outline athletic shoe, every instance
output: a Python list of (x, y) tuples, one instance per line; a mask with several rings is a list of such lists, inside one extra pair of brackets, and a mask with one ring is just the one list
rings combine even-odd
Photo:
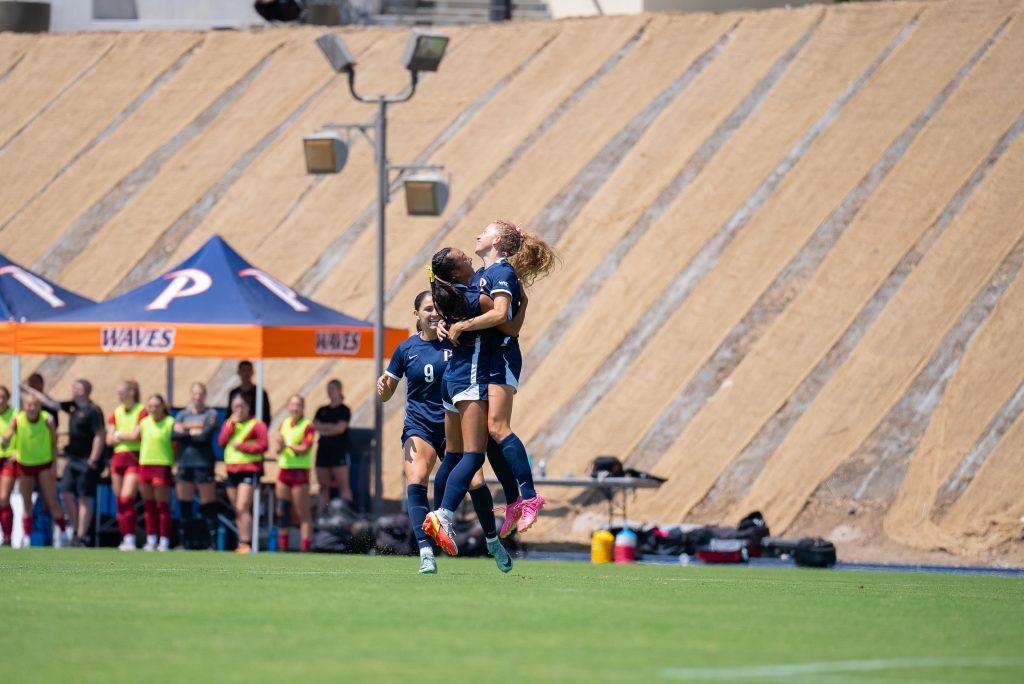
[(436, 561), (433, 555), (426, 555), (421, 557), (419, 572), (421, 574), (437, 574), (437, 566)]
[(20, 548), (30, 548), (32, 545), (30, 536), (24, 535), (20, 542)]
[(117, 548), (121, 551), (136, 551), (137, 549), (134, 537), (125, 537)]
[(235, 551), (236, 553), (243, 554), (251, 553), (251, 545), (247, 543), (239, 543)]
[(70, 545), (67, 531), (62, 531), (55, 526), (54, 528), (53, 541), (53, 548), (66, 548)]
[(166, 552), (170, 550), (170, 542), (169, 538), (165, 537), (161, 537), (158, 543), (157, 551), (162, 552)]
[(510, 536), (516, 531), (518, 523), (522, 514), (523, 499), (521, 497), (514, 502), (504, 507), (495, 507), (495, 513), (504, 516), (502, 525), (498, 535), (503, 539)]
[(545, 499), (539, 493), (535, 497), (528, 499), (522, 501), (522, 512), (518, 524), (518, 531), (523, 534), (533, 525), (545, 503)]
[(440, 547), (450, 555), (454, 556), (458, 554), (458, 550), (455, 540), (455, 536), (450, 522), (445, 519), (435, 511), (431, 511), (427, 515), (422, 528)]
[(513, 563), (511, 557), (498, 538), (486, 541), (487, 548), (489, 553), (494, 559), (499, 570), (505, 573), (509, 572), (513, 567)]
[(157, 547), (157, 542), (152, 540), (148, 540), (144, 545), (143, 550), (148, 552), (152, 552), (156, 551)]

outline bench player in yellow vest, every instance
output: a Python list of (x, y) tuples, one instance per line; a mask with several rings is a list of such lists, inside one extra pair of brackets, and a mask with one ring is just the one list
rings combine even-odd
[(239, 542), (236, 552), (247, 553), (251, 550), (252, 528), (252, 503), (254, 487), (258, 486), (260, 476), (263, 472), (263, 459), (269, 445), (266, 424), (252, 415), (252, 409), (243, 395), (239, 394), (232, 399), (230, 415), (224, 424), (218, 436), (218, 443), (224, 450), (224, 459), (228, 475), (227, 492), (234, 509)]
[(42, 411), (39, 398), (31, 394), (26, 394), (23, 409), (12, 417), (8, 429), (0, 439), (0, 447), (15, 449), (15, 473), (24, 506), (22, 518), (24, 536), (22, 546), (29, 547), (32, 524), (32, 495), (38, 480), (44, 502), (50, 511), (55, 524), (59, 529), (59, 534), (54, 535), (54, 546), (66, 546), (66, 521), (57, 499), (56, 482), (53, 470), (53, 464), (56, 454), (55, 420), (48, 412)]
[(172, 438), (174, 420), (162, 395), (154, 394), (147, 401), (146, 409), (147, 415), (139, 422), (140, 438), (139, 467), (140, 487), (144, 508), (147, 537), (144, 551), (166, 551), (170, 550), (171, 516), (169, 493), (173, 482), (172, 467), (175, 461), (175, 446)]
[[(14, 517), (13, 510), (10, 505), (10, 498), (16, 479), (16, 463), (13, 457), (14, 452), (13, 445), (0, 449), (0, 530), (3, 536), (0, 546), (12, 544), (13, 523)], [(0, 436), (8, 433), (15, 412), (10, 405), (10, 390), (5, 386), (0, 385)]]
[(135, 533), (137, 524), (135, 503), (139, 478), (140, 422), (148, 413), (141, 402), (139, 384), (133, 380), (126, 380), (117, 386), (118, 405), (108, 420), (106, 441), (108, 446), (113, 448), (113, 455), (110, 462), (110, 472), (112, 488), (117, 501), (117, 518), (122, 538), (120, 549), (124, 551), (134, 551), (136, 547)]
[(304, 398), (293, 394), (288, 403), (289, 415), (282, 423), (275, 437), (275, 443), (280, 469), (275, 487), (277, 500), (276, 523), (278, 532), (279, 550), (286, 551), (288, 547), (288, 530), (290, 526), (293, 506), (297, 513), (300, 524), (300, 550), (311, 551), (312, 521), (309, 474), (312, 464), (314, 439), (316, 434), (311, 421), (304, 417)]

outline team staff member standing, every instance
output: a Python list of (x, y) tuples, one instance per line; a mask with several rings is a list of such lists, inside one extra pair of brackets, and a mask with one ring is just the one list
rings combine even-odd
[(328, 404), (320, 407), (315, 414), (313, 425), (319, 436), (316, 460), (316, 473), (319, 490), (317, 505), (317, 515), (322, 516), (328, 507), (331, 486), (337, 486), (343, 499), (351, 504), (353, 497), (350, 482), (350, 463), (348, 430), (351, 412), (348, 406), (343, 403), (343, 388), (340, 380), (332, 379), (327, 383)]
[(283, 421), (275, 438), (280, 468), (276, 484), (277, 507), (278, 547), (280, 551), (286, 551), (288, 546), (288, 528), (291, 523), (293, 505), (300, 522), (300, 548), (302, 552), (311, 551), (312, 519), (309, 486), (309, 472), (312, 465), (312, 455), (315, 433), (312, 423), (304, 415), (305, 402), (302, 396), (294, 395), (288, 401), (289, 416)]
[(252, 501), (254, 487), (258, 486), (260, 476), (263, 472), (263, 459), (268, 447), (268, 437), (266, 424), (252, 416), (251, 408), (243, 396), (238, 395), (231, 402), (231, 414), (224, 424), (218, 436), (218, 443), (224, 450), (224, 458), (228, 475), (227, 491), (229, 499), (234, 507), (239, 540), (236, 552), (247, 553), (251, 550), (252, 534)]
[[(240, 384), (229, 391), (228, 400), (228, 406), (231, 406), (235, 397), (240, 395), (246, 399), (253, 412), (251, 415), (255, 415), (257, 387), (253, 381), (254, 373), (253, 364), (247, 360), (243, 360), (236, 366)], [(262, 404), (263, 408), (262, 419), (268, 423), (272, 420), (271, 408), (266, 388), (264, 388)]]
[(91, 401), (92, 384), (87, 380), (79, 379), (72, 384), (72, 401), (57, 402), (41, 391), (28, 386), (25, 391), (37, 396), (48, 411), (53, 406), (69, 415), (68, 442), (62, 454), (68, 459), (60, 483), (61, 497), (64, 509), (70, 520), (70, 526), (75, 533), (72, 546), (83, 546), (91, 524), (94, 504), (104, 450), (104, 421), (101, 409)]
[(119, 403), (108, 420), (106, 442), (114, 450), (110, 463), (110, 472), (113, 491), (117, 499), (117, 517), (122, 538), (121, 551), (133, 551), (137, 549), (135, 533), (137, 524), (135, 504), (139, 476), (140, 422), (147, 414), (145, 408), (141, 403), (139, 384), (132, 379), (118, 384), (117, 393)]
[(147, 401), (147, 416), (140, 421), (140, 489), (144, 505), (147, 540), (143, 550), (150, 551), (166, 551), (170, 550), (171, 516), (169, 501), (169, 492), (173, 483), (172, 468), (175, 458), (174, 445), (172, 439), (174, 420), (162, 395), (154, 394)]
[(213, 446), (218, 419), (216, 410), (206, 405), (207, 389), (203, 383), (197, 382), (190, 387), (191, 403), (177, 414), (172, 435), (178, 446), (178, 464), (176, 493), (181, 504), (180, 508), (183, 522), (191, 521), (193, 516), (192, 503), (198, 489), (201, 512), (205, 520), (211, 547), (213, 547), (218, 524), (217, 513), (215, 471), (215, 457)]
[[(13, 444), (4, 447), (0, 445), (0, 531), (4, 537), (0, 545), (12, 545), (13, 522), (14, 518), (13, 510), (10, 505), (10, 498), (16, 478), (16, 465)], [(10, 390), (5, 386), (0, 385), (0, 435), (6, 435), (10, 429), (10, 424), (14, 416), (14, 409), (10, 405)]]
[(57, 485), (53, 471), (53, 463), (56, 453), (55, 421), (49, 413), (41, 410), (41, 402), (37, 396), (29, 393), (25, 398), (23, 410), (15, 414), (6, 433), (0, 439), (0, 446), (6, 448), (12, 444), (16, 452), (15, 472), (24, 507), (22, 518), (24, 536), (21, 546), (26, 547), (31, 546), (32, 510), (32, 495), (38, 480), (43, 498), (53, 517), (55, 525), (59, 528), (59, 534), (54, 536), (54, 546), (63, 546), (66, 540), (66, 520), (57, 500)]

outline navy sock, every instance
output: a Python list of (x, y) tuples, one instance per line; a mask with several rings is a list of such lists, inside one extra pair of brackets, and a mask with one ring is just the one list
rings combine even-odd
[(526, 500), (536, 496), (531, 468), (525, 447), (518, 437), (513, 433), (501, 441), (500, 445), (502, 452), (518, 483), (521, 496)]
[(490, 489), (485, 485), (469, 491), (475, 512), (482, 527), (485, 537), (490, 538), (495, 537), (497, 533), (496, 522), (493, 510), (494, 502)]
[(432, 548), (430, 538), (422, 528), (428, 511), (429, 504), (428, 499), (427, 486), (418, 484), (409, 484), (407, 487), (408, 511), (415, 537), (420, 548)]
[(453, 469), (448, 479), (442, 500), (442, 508), (454, 512), (461, 503), (469, 489), (474, 474), (484, 465), (484, 454), (480, 452), (470, 452), (466, 451)]
[(503, 453), (500, 445), (493, 439), (489, 437), (487, 447), (487, 459), (502, 488), (506, 504), (511, 504), (519, 498), (519, 487), (516, 479)]
[(445, 488), (449, 477), (456, 464), (462, 459), (462, 452), (446, 452), (445, 456), (438, 468), (434, 480), (434, 510), (441, 508), (443, 500)]

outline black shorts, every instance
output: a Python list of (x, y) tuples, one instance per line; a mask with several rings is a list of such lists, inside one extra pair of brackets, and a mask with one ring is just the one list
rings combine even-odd
[(177, 482), (185, 482), (195, 484), (205, 484), (215, 482), (215, 475), (214, 466), (212, 465), (179, 465), (176, 477)]
[(333, 450), (322, 450), (318, 449), (315, 464), (316, 468), (329, 468), (345, 466), (350, 466), (351, 460), (347, 451)]
[(242, 484), (249, 484), (255, 487), (258, 485), (260, 474), (255, 472), (236, 472), (227, 474), (227, 487), (235, 488)]
[(69, 460), (61, 478), (60, 485), (62, 492), (68, 492), (73, 494), (78, 498), (95, 498), (99, 479), (99, 471), (90, 467), (86, 460), (73, 459)]

